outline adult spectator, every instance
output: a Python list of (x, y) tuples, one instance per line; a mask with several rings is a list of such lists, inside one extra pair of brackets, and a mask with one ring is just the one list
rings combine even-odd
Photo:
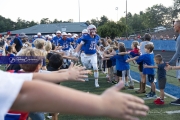
[[(174, 62), (176, 61), (176, 66), (180, 66), (180, 35), (177, 37), (176, 44), (176, 51), (173, 57), (172, 58), (169, 62), (170, 65)], [(180, 34), (180, 20), (176, 21), (174, 23), (174, 28), (175, 32), (176, 32)], [(175, 101), (172, 101), (171, 104), (176, 105), (180, 105), (180, 98)], [(177, 78), (179, 81), (180, 83), (180, 70), (177, 70)]]
[(22, 39), (28, 38), (27, 34), (26, 36), (25, 33), (21, 33), (21, 34), (18, 35), (20, 36), (16, 36), (13, 41), (12, 44), (13, 47), (15, 47), (15, 51), (16, 53), (20, 51), (23, 45), (22, 44)]

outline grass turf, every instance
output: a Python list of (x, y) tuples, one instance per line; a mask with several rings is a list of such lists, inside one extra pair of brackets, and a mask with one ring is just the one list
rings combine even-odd
[[(165, 101), (165, 105), (161, 106), (154, 105), (154, 104), (152, 99), (148, 100), (145, 100), (145, 104), (149, 106), (150, 107), (150, 111), (148, 113), (147, 117), (143, 117), (139, 119), (144, 120), (157, 120), (155, 119), (162, 120), (175, 120), (179, 119), (179, 114), (175, 114), (171, 115), (164, 113), (167, 111), (179, 110), (179, 106), (174, 106), (169, 104), (170, 102), (174, 100), (175, 99), (169, 98), (171, 97), (166, 96)], [(112, 84), (106, 82), (106, 79), (100, 78), (99, 80), (100, 88), (95, 88), (94, 85), (94, 81), (92, 78), (90, 81), (81, 83), (75, 82), (63, 82), (61, 85), (69, 87), (86, 92), (92, 93), (95, 94), (101, 94), (103, 91), (112, 86)], [(69, 115), (60, 113), (59, 118), (59, 120), (114, 120), (112, 119), (101, 117), (93, 117), (85, 116)], [(120, 91), (123, 92), (127, 93), (132, 94), (141, 98), (145, 98), (145, 95), (143, 94), (135, 94), (135, 90), (124, 90)], [(139, 84), (137, 83), (135, 83), (135, 88), (138, 88), (139, 86)], [(101, 74), (100, 73), (100, 77), (105, 77), (105, 75)], [(151, 90), (147, 87), (146, 90), (148, 92)], [(157, 95), (159, 96), (159, 94), (157, 91)], [(89, 76), (92, 77), (94, 76)], [(119, 107), (121, 107), (120, 105)], [(90, 110), (89, 112), (91, 112)]]
[[(174, 99), (171, 98), (166, 96), (165, 101), (165, 105), (163, 106), (157, 106), (153, 104), (153, 100), (152, 99), (148, 100), (145, 100), (145, 104), (149, 106), (150, 107), (150, 111), (148, 111), (148, 115), (145, 117), (139, 118), (142, 120), (157, 120), (155, 119), (162, 120), (178, 120), (180, 115), (179, 114), (175, 114), (171, 115), (164, 113), (167, 111), (179, 110), (179, 106), (174, 106), (169, 104), (170, 102), (174, 100)], [(100, 88), (95, 88), (94, 85), (94, 80), (92, 79), (90, 81), (86, 82), (63, 82), (61, 85), (69, 87), (82, 91), (100, 95), (103, 91), (112, 86), (112, 84), (106, 82), (106, 79), (100, 78), (99, 80)], [(64, 114), (60, 113), (59, 118), (59, 120), (113, 120), (113, 119), (102, 117), (92, 117), (86, 116), (72, 115)], [(144, 94), (135, 94), (135, 90), (124, 90), (120, 91), (123, 92), (137, 96), (141, 98), (145, 98)], [(176, 78), (170, 77), (166, 77), (168, 78), (168, 82), (177, 86), (180, 86), (180, 85)], [(173, 76), (175, 76), (175, 71), (168, 71), (167, 74)], [(133, 66), (135, 65), (131, 66), (131, 70), (136, 71), (138, 71), (137, 66)], [(135, 88), (138, 88), (140, 84), (136, 83), (135, 83)], [(4, 65), (1, 65), (0, 68), (2, 70), (4, 70)], [(100, 76), (101, 77), (105, 77), (105, 75), (101, 73)], [(146, 90), (148, 92), (151, 90), (147, 87)], [(93, 76), (90, 76), (91, 79)], [(159, 95), (158, 91), (157, 94), (158, 95)], [(119, 107), (121, 107), (120, 105)]]

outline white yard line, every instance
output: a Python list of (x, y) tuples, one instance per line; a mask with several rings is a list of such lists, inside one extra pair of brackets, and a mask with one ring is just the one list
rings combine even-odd
[[(165, 95), (174, 99), (178, 99), (178, 98), (169, 94), (165, 92)], [(146, 87), (150, 88), (152, 87), (146, 84)], [(134, 79), (133, 78), (134, 81), (139, 83), (139, 81)], [(160, 92), (160, 90), (156, 89), (156, 91)]]

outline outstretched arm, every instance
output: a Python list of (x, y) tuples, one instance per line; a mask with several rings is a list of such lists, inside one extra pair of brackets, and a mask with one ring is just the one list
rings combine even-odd
[(127, 61), (126, 59), (126, 62), (130, 62), (135, 60), (139, 58), (139, 56), (136, 56), (136, 57), (128, 59)]
[(144, 65), (144, 68), (153, 68), (157, 69), (158, 67), (159, 66), (154, 66)]
[(102, 95), (98, 95), (90, 94), (82, 92), (61, 86), (59, 86), (52, 84), (40, 81), (26, 81), (23, 85), (19, 94), (14, 103), (12, 107), (13, 110), (25, 111), (48, 112), (58, 112), (62, 113), (75, 114), (93, 116), (104, 116), (126, 120), (135, 119), (135, 116), (144, 116), (148, 113), (145, 112), (149, 109), (148, 107), (144, 105), (144, 101), (137, 97), (127, 94), (119, 92), (120, 89), (124, 86), (122, 82), (106, 90)]

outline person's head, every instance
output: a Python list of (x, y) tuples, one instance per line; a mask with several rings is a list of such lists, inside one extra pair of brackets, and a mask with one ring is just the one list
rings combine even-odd
[(86, 29), (85, 28), (82, 32), (82, 34), (88, 34), (88, 30)]
[(43, 39), (39, 38), (37, 39), (33, 42), (35, 47), (38, 49), (44, 49), (45, 43), (46, 41)]
[(119, 46), (124, 46), (126, 45), (122, 42), (119, 42), (118, 44), (118, 48), (119, 50)]
[(126, 52), (126, 50), (125, 46), (121, 45), (120, 45), (118, 49), (120, 53), (121, 52)]
[(100, 49), (100, 51), (104, 51), (105, 49), (101, 44)]
[(178, 20), (174, 22), (174, 28), (175, 32), (180, 33), (180, 20)]
[(155, 63), (158, 64), (162, 63), (163, 59), (163, 57), (159, 54), (157, 54), (154, 59), (155, 59)]
[(48, 40), (51, 41), (52, 40), (52, 36), (48, 36)]
[(151, 39), (151, 35), (149, 33), (145, 33), (144, 37), (144, 41), (150, 41)]
[(62, 34), (62, 39), (65, 40), (67, 39), (67, 34), (68, 33), (64, 32)]
[(58, 30), (56, 33), (57, 38), (58, 37), (61, 37), (61, 31)]
[(108, 44), (111, 44), (112, 40), (111, 39), (107, 39)]
[(139, 45), (139, 42), (137, 41), (133, 41), (132, 46), (131, 44), (132, 49), (137, 49)]
[(69, 32), (67, 35), (68, 38), (71, 38), (72, 36), (71, 32), (70, 34)]
[(49, 66), (55, 69), (59, 69), (61, 67), (63, 63), (63, 57), (59, 54), (55, 54), (51, 55), (51, 57), (49, 59)]
[(92, 36), (96, 35), (97, 30), (95, 25), (91, 25), (93, 24), (89, 25), (87, 28), (88, 32), (88, 34)]
[(115, 45), (118, 46), (118, 41), (115, 41)]
[(101, 39), (102, 43), (101, 43), (103, 46), (104, 47), (108, 46), (108, 42), (104, 39)]
[(113, 46), (113, 51), (117, 51), (118, 50), (117, 46)]
[(108, 54), (110, 54), (113, 50), (112, 46), (111, 48), (110, 46), (107, 51)]
[(45, 50), (48, 51), (52, 50), (52, 45), (50, 41), (46, 41), (45, 46)]
[(29, 42), (25, 42), (24, 44), (23, 42), (23, 46), (22, 49), (31, 48), (32, 46)]
[(145, 49), (146, 53), (151, 53), (154, 49), (154, 45), (152, 44), (147, 44), (146, 46), (145, 44)]
[(42, 66), (43, 56), (43, 52), (41, 50), (32, 48), (28, 48), (24, 50), (19, 54), (17, 55), (20, 56), (28, 56), (34, 58), (32, 59), (36, 59), (36, 62), (35, 63), (21, 64), (20, 65), (21, 69), (22, 69), (26, 72), (39, 72), (39, 70), (40, 70)]
[(37, 34), (38, 38), (42, 37), (41, 36), (41, 33), (39, 31)]
[(7, 52), (8, 53), (12, 53), (13, 51), (13, 46), (8, 46), (6, 50)]

